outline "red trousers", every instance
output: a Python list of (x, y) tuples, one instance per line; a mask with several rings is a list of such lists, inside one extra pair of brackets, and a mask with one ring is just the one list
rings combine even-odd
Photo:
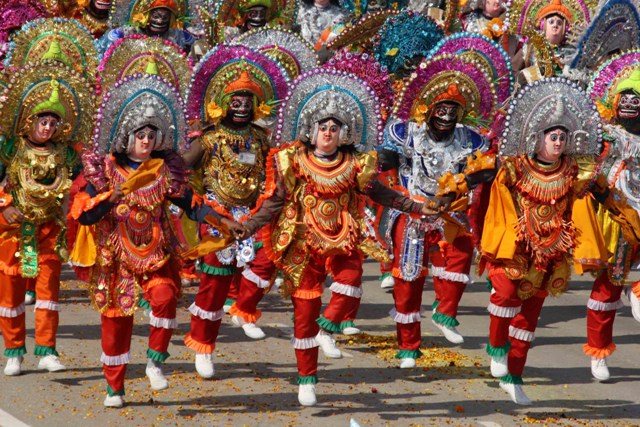
[(261, 316), (261, 311), (256, 307), (270, 287), (276, 268), (274, 263), (268, 259), (264, 249), (261, 248), (257, 250), (255, 259), (241, 273), (242, 277), (239, 281), (239, 292), (234, 303), (229, 310), (229, 314), (239, 316), (246, 322), (255, 323)]
[(590, 298), (587, 304), (587, 343), (583, 347), (585, 354), (595, 357), (602, 358), (606, 357), (615, 351), (616, 347), (612, 338), (616, 310), (622, 306), (620, 298), (624, 286), (615, 286), (611, 281), (607, 270), (605, 270), (598, 276), (594, 282)]
[(547, 290), (542, 290), (526, 300), (522, 300), (517, 296), (518, 282), (511, 280), (502, 272), (492, 271), (489, 275), (494, 291), (491, 296), (488, 310), (490, 314), (490, 333), (489, 338), (491, 346), (497, 348), (503, 348), (507, 346), (507, 340), (511, 341), (508, 356), (508, 370), (511, 375), (522, 376), (529, 348), (535, 336), (535, 331), (543, 304), (547, 295)]
[[(295, 351), (299, 377), (312, 376), (317, 375), (318, 355), (318, 345), (315, 340), (322, 324), (324, 329), (333, 328), (332, 332), (340, 330), (339, 324), (346, 320), (347, 313), (356, 313), (360, 302), (363, 258), (361, 254), (355, 252), (349, 255), (339, 255), (327, 258), (322, 256), (312, 255), (306, 268), (299, 286), (293, 293), (291, 297), (294, 309), (294, 335), (293, 344)], [(330, 301), (323, 313), (323, 319), (319, 320), (321, 307), (321, 298), (323, 291), (323, 284), (329, 272), (332, 276), (334, 281), (330, 288), (333, 292)]]

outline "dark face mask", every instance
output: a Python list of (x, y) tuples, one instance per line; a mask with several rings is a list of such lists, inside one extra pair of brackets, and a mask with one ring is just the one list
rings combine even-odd
[(107, 19), (112, 4), (112, 0), (91, 0), (89, 4), (86, 9), (90, 15), (97, 19), (102, 20)]
[(246, 31), (257, 28), (261, 28), (267, 25), (267, 8), (263, 6), (256, 6), (248, 10), (245, 16), (245, 22), (244, 26)]
[(459, 106), (457, 104), (449, 102), (443, 102), (436, 104), (435, 108), (429, 122), (429, 126), (432, 131), (443, 132), (449, 132), (453, 130), (457, 123)]
[(166, 8), (159, 8), (151, 10), (149, 18), (149, 22), (146, 29), (148, 34), (153, 35), (161, 35), (166, 33), (169, 29), (171, 20), (171, 16), (172, 12)]
[(627, 131), (633, 134), (640, 134), (640, 98), (633, 92), (627, 91), (622, 93), (616, 110), (618, 121)]
[(403, 79), (408, 78), (412, 73), (416, 71), (419, 65), (421, 60), (423, 59), (421, 55), (417, 55), (412, 57), (405, 59), (403, 63), (398, 72), (398, 75)]
[(229, 126), (237, 128), (247, 126), (252, 122), (254, 115), (253, 95), (249, 94), (246, 95), (243, 94), (239, 95), (233, 95), (230, 100), (224, 122)]

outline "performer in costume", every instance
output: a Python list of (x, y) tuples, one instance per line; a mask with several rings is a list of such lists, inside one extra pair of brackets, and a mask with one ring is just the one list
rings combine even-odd
[[(274, 102), (285, 95), (288, 84), (285, 70), (267, 56), (245, 47), (220, 45), (206, 55), (195, 70), (188, 99), (188, 116), (202, 125), (202, 130), (190, 134), (194, 139), (186, 156), (187, 162), (204, 170), (204, 202), (226, 218), (237, 220), (250, 215), (264, 184), (265, 162), (269, 147), (269, 135), (264, 129), (254, 124), (255, 120), (269, 115)], [(223, 314), (223, 307), (231, 283), (237, 276), (240, 280), (240, 295), (229, 311), (235, 324), (241, 326), (248, 337), (255, 339), (264, 338), (265, 334), (256, 324), (262, 313), (255, 307), (272, 284), (276, 268), (266, 256), (260, 239), (248, 238), (223, 251), (208, 254), (201, 259), (201, 284), (194, 303), (190, 306), (191, 318), (191, 330), (185, 337), (185, 344), (196, 352), (195, 364), (198, 374), (205, 379), (215, 375), (212, 356)], [(208, 224), (200, 227), (201, 236), (217, 236), (220, 230)]]
[[(590, 96), (596, 103), (604, 123), (605, 139), (608, 146), (606, 150), (607, 155), (602, 171), (607, 177), (610, 186), (622, 192), (634, 209), (640, 210), (640, 191), (638, 155), (640, 151), (640, 72), (638, 66), (640, 53), (637, 49), (614, 57), (601, 66), (596, 72), (588, 90)], [(638, 298), (640, 294), (640, 285), (633, 283), (631, 287), (624, 288), (631, 268), (637, 264), (638, 256), (638, 247), (629, 243), (625, 238), (620, 227), (606, 210), (601, 207), (598, 213), (598, 219), (601, 224), (607, 247), (613, 255), (609, 260), (609, 268), (601, 273), (595, 281), (587, 306), (587, 342), (584, 346), (585, 355), (591, 356), (591, 370), (593, 377), (600, 381), (607, 381), (610, 377), (606, 358), (616, 350), (616, 346), (613, 342), (613, 325), (617, 309), (623, 305), (619, 297), (625, 289), (630, 301), (634, 318), (640, 322), (640, 304)]]
[(493, 289), (488, 309), (490, 316), (489, 344), (486, 351), (491, 357), (491, 373), (516, 404), (532, 404), (523, 389), (522, 373), (544, 301), (548, 295), (558, 296), (568, 289), (572, 261), (577, 273), (605, 268), (608, 257), (589, 193), (622, 223), (626, 238), (635, 242), (640, 229), (637, 213), (627, 205), (624, 198), (618, 191), (609, 189), (605, 177), (598, 174), (599, 165), (593, 161), (600, 151), (601, 135), (600, 118), (588, 95), (574, 83), (558, 77), (542, 80), (524, 88), (510, 106), (508, 113), (509, 121), (503, 134), (500, 148), (504, 161), (493, 184), (481, 242), (482, 256), (479, 272), (486, 270)]
[(79, 74), (58, 62), (44, 61), (28, 65), (16, 72), (0, 99), (0, 157), (3, 180), (0, 224), (3, 237), (0, 241), (0, 328), (4, 339), (7, 362), (4, 375), (20, 375), (23, 356), (26, 352), (25, 341), (25, 311), (24, 298), (27, 282), (34, 281), (37, 298), (35, 302), (35, 354), (41, 357), (38, 367), (50, 371), (64, 370), (56, 348), (56, 336), (59, 318), (59, 296), (61, 264), (67, 257), (64, 220), (62, 205), (71, 185), (71, 181), (80, 170), (79, 157), (71, 146), (71, 142), (87, 139), (92, 131), (93, 107), (93, 92), (88, 82)]
[[(348, 12), (335, 0), (303, 0), (297, 15), (296, 24), (302, 37), (314, 46), (319, 42), (324, 31), (335, 27), (346, 22), (349, 16)], [(327, 59), (323, 53), (322, 58)], [(322, 46), (318, 45), (317, 50)]]
[[(360, 303), (363, 254), (383, 256), (384, 252), (375, 242), (363, 222), (363, 194), (384, 205), (392, 205), (404, 211), (417, 214), (434, 212), (383, 186), (373, 179), (377, 172), (375, 153), (361, 153), (356, 150), (371, 148), (370, 143), (381, 138), (382, 123), (374, 92), (362, 81), (342, 71), (317, 69), (299, 77), (286, 101), (278, 122), (278, 141), (294, 141), (270, 156), (266, 189), (258, 210), (252, 218), (244, 222), (250, 235), (267, 225), (261, 232), (266, 251), (284, 273), (284, 292), (291, 296), (294, 307), (294, 345), (298, 366), (299, 402), (303, 405), (315, 405), (316, 396), (318, 345), (325, 353), (341, 355), (329, 333), (340, 331), (347, 312)], [(331, 301), (320, 317), (323, 283), (329, 271), (333, 277)]]
[(58, 4), (59, 13), (63, 16), (76, 19), (91, 32), (94, 37), (99, 38), (108, 30), (109, 13), (112, 7), (113, 0), (58, 0)]
[[(177, 327), (176, 312), (177, 299), (180, 291), (179, 264), (175, 261), (181, 246), (172, 229), (168, 206), (170, 202), (179, 206), (200, 222), (213, 211), (206, 206), (199, 208), (187, 186), (188, 173), (178, 151), (186, 133), (183, 102), (174, 85), (156, 75), (141, 74), (119, 81), (107, 94), (98, 115), (99, 119), (93, 141), (87, 145), (83, 158), (88, 185), (85, 193), (78, 194), (71, 212), (84, 225), (95, 225), (95, 256), (89, 291), (92, 303), (101, 314), (102, 364), (108, 387), (104, 405), (108, 407), (122, 407), (125, 390), (124, 382), (127, 366), (131, 359), (130, 348), (135, 308), (143, 294), (151, 309), (146, 372), (153, 390), (164, 390), (169, 386), (160, 366), (169, 357), (168, 348), (173, 330)], [(76, 242), (78, 252), (88, 251), (80, 242)]]

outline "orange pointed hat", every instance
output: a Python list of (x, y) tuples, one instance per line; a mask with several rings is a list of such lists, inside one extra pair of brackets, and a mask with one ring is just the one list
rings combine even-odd
[(536, 22), (539, 22), (549, 16), (555, 14), (559, 15), (566, 20), (569, 24), (573, 24), (574, 20), (573, 14), (567, 7), (562, 4), (562, 0), (552, 0), (550, 3), (540, 9), (536, 16)]
[(258, 99), (262, 100), (265, 94), (259, 84), (254, 81), (251, 77), (248, 71), (244, 70), (237, 79), (229, 83), (224, 89), (224, 95), (226, 95), (241, 92), (249, 92), (255, 95)]

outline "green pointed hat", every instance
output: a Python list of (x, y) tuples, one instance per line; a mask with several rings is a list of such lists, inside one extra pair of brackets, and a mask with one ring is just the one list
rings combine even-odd
[(39, 114), (44, 113), (53, 113), (57, 115), (61, 118), (64, 118), (66, 114), (66, 111), (59, 98), (59, 83), (56, 79), (52, 79), (50, 85), (52, 89), (49, 99), (36, 105), (31, 111), (31, 115)]
[(50, 59), (57, 60), (63, 63), (68, 66), (72, 66), (71, 62), (67, 55), (63, 52), (60, 46), (60, 41), (53, 39), (47, 52), (43, 55), (42, 59), (45, 60)]
[(240, 2), (240, 7), (239, 7), (242, 12), (244, 12), (251, 8), (255, 7), (260, 6), (266, 7), (269, 11), (272, 7), (272, 3), (271, 0), (244, 0)]
[(626, 90), (631, 90), (635, 93), (640, 96), (640, 68), (636, 68), (631, 74), (628, 78), (622, 81), (618, 84), (614, 93), (618, 94)]
[(145, 71), (146, 74), (154, 75), (158, 76), (160, 75), (158, 67), (156, 62), (155, 57), (152, 56), (146, 66)]

